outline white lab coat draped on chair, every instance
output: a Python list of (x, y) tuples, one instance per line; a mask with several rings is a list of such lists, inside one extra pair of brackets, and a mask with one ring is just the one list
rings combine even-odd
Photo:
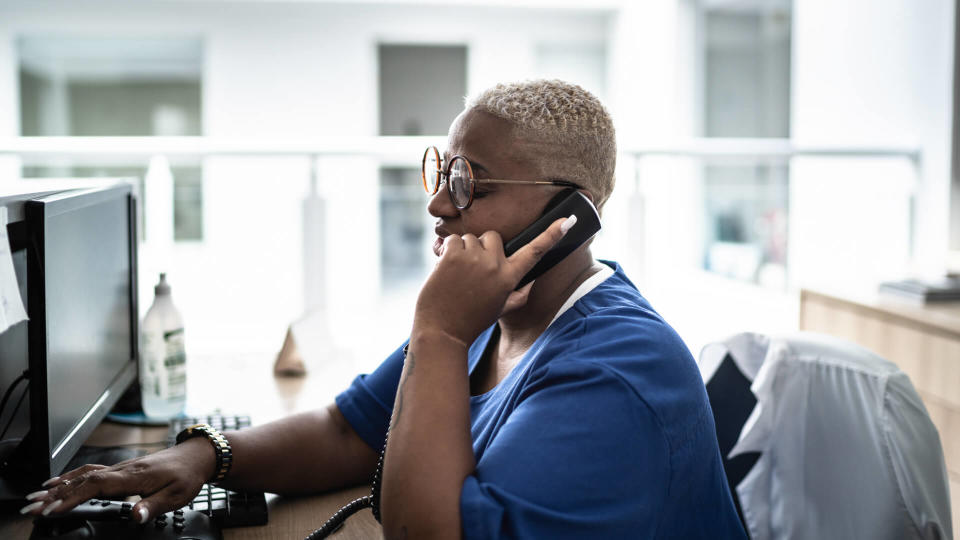
[(811, 333), (798, 333), (777, 338), (745, 333), (705, 347), (699, 359), (704, 382), (708, 382), (728, 355), (747, 379), (757, 402), (728, 457), (759, 451), (760, 457), (736, 488), (751, 540), (786, 539), (931, 539), (952, 538), (948, 484), (939, 435), (909, 378), (894, 364), (856, 345), (834, 337)]

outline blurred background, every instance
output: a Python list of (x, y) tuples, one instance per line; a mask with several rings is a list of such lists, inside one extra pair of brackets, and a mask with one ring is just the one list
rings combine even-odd
[(950, 234), (955, 3), (947, 0), (792, 0), (603, 0), (587, 2), (537, 0), (349, 1), (208, 1), (68, 2), (6, 0), (0, 4), (0, 191), (45, 185), (41, 179), (126, 178), (135, 184), (140, 200), (140, 314), (149, 307), (159, 271), (166, 271), (186, 324), (188, 354), (274, 357), (291, 322), (310, 318), (332, 354), (345, 356), (360, 369), (370, 369), (405, 338), (419, 285), (432, 265), (432, 223), (417, 171), (426, 144), (443, 147), (448, 126), (466, 96), (499, 82), (544, 77), (571, 80), (596, 94), (609, 107), (618, 130), (617, 189), (607, 205), (595, 255), (620, 262), (647, 298), (672, 323), (695, 355), (703, 344), (742, 330), (773, 332), (797, 329), (801, 288), (873, 292), (881, 281), (915, 275), (941, 275), (951, 268)]

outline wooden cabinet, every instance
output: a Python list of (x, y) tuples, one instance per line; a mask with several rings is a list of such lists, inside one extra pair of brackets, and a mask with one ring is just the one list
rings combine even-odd
[(950, 482), (954, 535), (960, 533), (960, 302), (922, 305), (880, 295), (855, 298), (807, 290), (802, 290), (800, 306), (800, 329), (824, 333), (853, 341), (896, 363), (910, 378), (940, 433)]

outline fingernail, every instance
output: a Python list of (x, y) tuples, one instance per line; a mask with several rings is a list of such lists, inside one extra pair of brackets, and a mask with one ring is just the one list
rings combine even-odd
[(20, 511), (21, 514), (26, 514), (38, 508), (42, 507), (46, 503), (43, 501), (36, 501), (21, 508)]
[(564, 235), (575, 225), (577, 221), (577, 217), (575, 214), (571, 214), (561, 225), (561, 231)]
[(42, 483), (42, 487), (48, 487), (53, 484), (60, 480), (59, 476), (55, 477), (53, 477)]
[(29, 494), (24, 497), (28, 500), (32, 500), (39, 499), (47, 495), (48, 491), (44, 490), (40, 490), (42, 491), (37, 491)]
[(41, 513), (44, 517), (48, 515), (55, 509), (62, 504), (63, 501), (58, 499), (49, 504)]
[(149, 515), (147, 510), (145, 507), (141, 506), (137, 511), (137, 512), (139, 516), (139, 523), (142, 524), (146, 523), (148, 519)]

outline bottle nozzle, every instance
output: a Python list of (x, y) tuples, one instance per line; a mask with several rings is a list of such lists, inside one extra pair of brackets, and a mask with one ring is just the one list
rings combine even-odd
[(166, 272), (160, 273), (159, 283), (155, 287), (155, 296), (170, 295), (171, 290), (170, 286), (166, 280)]

